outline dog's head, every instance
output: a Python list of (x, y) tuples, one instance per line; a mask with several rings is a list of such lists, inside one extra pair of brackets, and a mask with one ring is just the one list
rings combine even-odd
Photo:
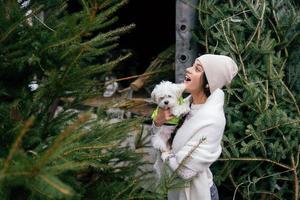
[(178, 100), (181, 96), (184, 90), (185, 89), (184, 84), (176, 84), (169, 81), (162, 81), (160, 84), (156, 85), (154, 89), (151, 94), (151, 97), (153, 101), (154, 102), (161, 108), (167, 109), (165, 108), (171, 108), (177, 105), (178, 105)]

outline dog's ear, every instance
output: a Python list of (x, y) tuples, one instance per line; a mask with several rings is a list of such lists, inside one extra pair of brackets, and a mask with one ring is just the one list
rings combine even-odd
[(176, 84), (176, 93), (177, 97), (180, 97), (184, 91), (185, 89), (185, 84), (183, 83), (179, 83), (181, 84)]
[(157, 103), (156, 94), (155, 96), (156, 91), (156, 87), (155, 87), (151, 94), (151, 98), (154, 103)]

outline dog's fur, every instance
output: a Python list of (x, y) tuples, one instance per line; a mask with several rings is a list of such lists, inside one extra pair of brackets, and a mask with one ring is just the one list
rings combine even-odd
[(178, 117), (189, 112), (189, 106), (188, 106), (184, 103), (180, 105), (178, 101), (185, 89), (185, 88), (184, 84), (176, 84), (169, 81), (162, 81), (160, 84), (156, 85), (154, 89), (151, 94), (151, 97), (154, 102), (161, 108), (165, 109), (170, 108), (171, 113), (175, 116)]
[[(179, 104), (179, 99), (184, 91), (186, 89), (185, 88), (184, 84), (176, 84), (169, 81), (162, 81), (160, 84), (156, 85), (156, 86), (152, 92), (151, 95), (152, 100), (158, 105), (158, 107), (165, 109), (169, 108), (171, 113), (172, 114), (176, 117), (179, 117), (183, 115), (188, 113), (190, 110), (189, 106), (185, 101), (181, 104)], [(159, 131), (158, 133), (154, 134), (151, 140), (152, 144), (155, 149), (158, 149), (164, 151), (168, 150), (169, 148), (167, 144), (172, 132), (173, 132), (176, 126), (172, 126), (174, 127), (163, 127), (162, 130), (164, 131)]]

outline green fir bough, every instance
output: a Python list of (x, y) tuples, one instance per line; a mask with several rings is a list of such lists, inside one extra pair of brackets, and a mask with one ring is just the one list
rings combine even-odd
[[(135, 25), (117, 26), (117, 10), (126, 4), (127, 0), (93, 0), (69, 1), (55, 0), (47, 1), (31, 0), (29, 4), (22, 6), (25, 1), (8, 1), (0, 0), (0, 160), (0, 199), (112, 199), (117, 196), (121, 199), (144, 196), (143, 190), (138, 186), (142, 176), (137, 176), (137, 172), (143, 164), (139, 155), (126, 145), (122, 145), (128, 133), (139, 131), (141, 120), (134, 119), (112, 124), (108, 123), (109, 119), (100, 112), (98, 114), (78, 112), (78, 108), (84, 100), (100, 95), (103, 88), (99, 88), (99, 80), (131, 54), (116, 54), (119, 36), (131, 30)], [(29, 87), (33, 80), (38, 84), (38, 89)], [(107, 54), (113, 49), (115, 53), (113, 56)], [(75, 5), (76, 9), (70, 9)]]
[(224, 135), (223, 152), (220, 162), (214, 165), (215, 179), (228, 193), (224, 195), (224, 199), (237, 199), (241, 198), (246, 199), (299, 199), (299, 160), (300, 148), (299, 139), (300, 125), (299, 92), (288, 80), (287, 75), (292, 64), (299, 62), (299, 53), (300, 29), (300, 8), (289, 1), (258, 0), (254, 1), (247, 0), (239, 1), (225, 1), (202, 0), (198, 6), (200, 27), (195, 33), (194, 38), (198, 40), (203, 52), (229, 55), (238, 63), (239, 72), (232, 84), (227, 90), (225, 111), (227, 119), (227, 127)]

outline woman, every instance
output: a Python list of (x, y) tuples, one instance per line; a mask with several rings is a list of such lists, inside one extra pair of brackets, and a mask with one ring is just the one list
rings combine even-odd
[[(218, 199), (218, 194), (217, 189), (213, 181), (213, 177), (209, 168), (212, 163), (217, 160), (222, 151), (221, 142), (226, 122), (223, 109), (224, 101), (224, 94), (221, 89), (224, 85), (228, 85), (237, 73), (238, 69), (236, 64), (229, 56), (206, 54), (197, 58), (192, 67), (187, 68), (184, 83), (186, 90), (190, 95), (185, 99), (191, 106), (191, 110), (184, 119), (183, 123), (177, 130), (175, 137), (171, 138), (171, 148), (167, 151), (161, 153), (161, 159), (168, 164), (170, 168), (174, 171), (178, 168), (177, 172), (180, 177), (187, 180), (191, 179), (189, 186), (185, 188), (169, 191), (168, 196), (168, 200), (214, 200)], [(160, 109), (157, 116), (153, 122), (152, 131), (155, 134), (165, 122), (173, 118), (169, 110), (164, 110)]]

